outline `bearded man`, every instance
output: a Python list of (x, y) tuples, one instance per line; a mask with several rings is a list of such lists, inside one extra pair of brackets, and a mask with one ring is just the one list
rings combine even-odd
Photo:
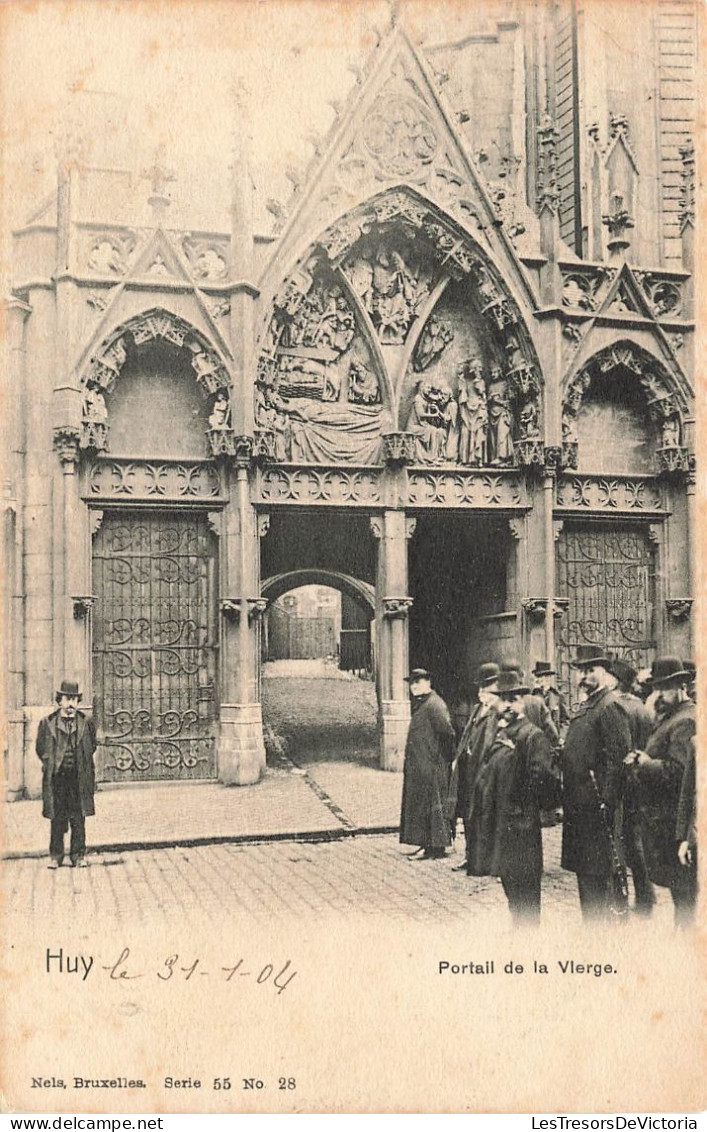
[(572, 667), (581, 672), (580, 686), (587, 698), (571, 721), (566, 735), (562, 760), (564, 817), (561, 866), (576, 873), (582, 915), (586, 920), (609, 914), (613, 863), (612, 838), (615, 846), (619, 839), (614, 837), (616, 811), (620, 796), (624, 759), (632, 747), (629, 720), (614, 691), (618, 681), (611, 671), (612, 662), (603, 649), (593, 645), (581, 645)]

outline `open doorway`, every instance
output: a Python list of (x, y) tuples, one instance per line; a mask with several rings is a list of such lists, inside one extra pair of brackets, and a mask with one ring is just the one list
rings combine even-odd
[(517, 654), (514, 569), (515, 555), (507, 520), (501, 516), (444, 514), (419, 515), (409, 550), (409, 588), (413, 601), (409, 621), (410, 667), (425, 667), (432, 673), (434, 687), (446, 701), (453, 716), (465, 721), (474, 673), (479, 662)]
[(379, 755), (374, 674), (375, 648), (373, 627), (375, 547), (366, 516), (299, 512), (273, 515), (269, 532), (261, 550), (262, 594), (270, 600), (263, 633), (262, 701), (268, 751), (272, 763), (282, 756), (301, 769), (329, 764), (377, 767)]

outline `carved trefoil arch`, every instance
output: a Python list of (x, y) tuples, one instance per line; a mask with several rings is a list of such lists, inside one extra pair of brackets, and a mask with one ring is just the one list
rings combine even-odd
[(209, 399), (211, 410), (208, 433), (211, 452), (215, 455), (230, 454), (233, 447), (231, 412), (231, 378), (225, 361), (204, 334), (184, 319), (163, 308), (156, 307), (135, 315), (115, 328), (88, 359), (80, 373), (79, 378), (82, 393), (80, 445), (83, 450), (100, 452), (108, 450), (109, 408), (106, 400), (115, 388), (131, 351), (153, 342), (163, 342), (190, 353), (190, 364), (195, 380), (205, 399)]
[[(533, 343), (519, 306), (489, 255), (457, 223), (410, 189), (396, 187), (370, 200), (327, 229), (285, 281), (271, 305), (260, 344), (255, 407), (256, 427), (275, 433), (276, 459), (282, 462), (379, 463), (390, 457), (390, 437), (402, 438), (395, 444), (395, 462), (508, 467), (543, 462), (542, 378)], [(353, 455), (351, 443), (337, 445), (334, 430), (365, 437)], [(317, 460), (308, 452), (308, 444), (321, 429)]]
[(568, 381), (564, 390), (562, 410), (563, 461), (565, 467), (577, 468), (579, 437), (577, 423), (581, 407), (594, 379), (618, 371), (629, 372), (641, 389), (646, 410), (659, 435), (654, 470), (667, 473), (687, 471), (689, 459), (685, 420), (691, 415), (691, 406), (688, 398), (676, 379), (659, 359), (632, 341), (627, 340), (612, 344), (592, 355)]

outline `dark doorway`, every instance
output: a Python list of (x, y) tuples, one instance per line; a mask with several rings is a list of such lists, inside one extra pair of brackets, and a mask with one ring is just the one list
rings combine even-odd
[(409, 622), (410, 666), (428, 668), (432, 674), (435, 687), (450, 705), (467, 695), (476, 661), (475, 646), (479, 620), (504, 614), (513, 595), (509, 591), (507, 576), (511, 555), (511, 539), (507, 520), (501, 516), (438, 514), (419, 516), (409, 547), (409, 587), (413, 602)]

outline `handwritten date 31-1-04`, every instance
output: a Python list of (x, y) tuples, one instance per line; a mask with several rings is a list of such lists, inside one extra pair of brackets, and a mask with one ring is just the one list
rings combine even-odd
[(228, 982), (241, 978), (247, 978), (259, 985), (273, 987), (278, 995), (284, 991), (297, 975), (290, 959), (262, 964), (237, 957), (225, 964), (205, 966), (200, 957), (188, 957), (175, 953), (166, 956), (154, 965), (140, 964), (131, 958), (130, 948), (124, 947), (115, 961), (102, 964), (96, 964), (94, 955), (70, 954), (60, 947), (56, 950), (46, 949), (46, 973), (50, 975), (78, 975), (84, 982), (93, 974), (105, 972), (110, 980), (119, 981), (125, 980), (129, 981), (146, 978), (159, 980), (164, 983), (183, 982), (199, 977)]

